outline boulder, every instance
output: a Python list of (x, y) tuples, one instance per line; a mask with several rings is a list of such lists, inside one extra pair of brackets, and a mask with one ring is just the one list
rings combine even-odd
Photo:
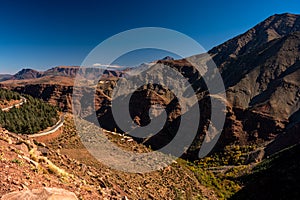
[(26, 200), (77, 200), (77, 199), (76, 195), (72, 192), (63, 189), (57, 188), (50, 188), (45, 187), (37, 189), (18, 191), (7, 194), (3, 196), (2, 196), (1, 200), (21, 200), (19, 199)]

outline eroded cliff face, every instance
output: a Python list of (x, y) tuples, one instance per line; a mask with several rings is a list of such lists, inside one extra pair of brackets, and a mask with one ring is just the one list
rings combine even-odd
[(37, 98), (43, 99), (43, 100), (48, 102), (59, 107), (60, 108), (64, 111), (71, 111), (72, 107), (71, 101), (73, 88), (72, 86), (67, 86), (51, 84), (36, 84), (32, 85), (18, 86), (14, 88), (11, 89), (22, 94), (27, 94)]

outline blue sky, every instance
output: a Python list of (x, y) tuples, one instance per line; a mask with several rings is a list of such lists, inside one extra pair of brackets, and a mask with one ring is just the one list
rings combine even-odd
[[(207, 50), (235, 36), (244, 32), (266, 18), (276, 13), (283, 13), (287, 12), (300, 14), (300, 0), (254, 0), (250, 1), (232, 0), (220, 0), (162, 1), (154, 0), (150, 1), (137, 0), (131, 1), (113, 0), (102, 1), (98, 0), (90, 1), (66, 1), (60, 0), (44, 1), (0, 0), (0, 73), (14, 73), (22, 68), (32, 68), (41, 70), (61, 65), (80, 65), (88, 53), (102, 41), (113, 35), (126, 30), (141, 27), (162, 27), (176, 30), (185, 34), (196, 40)], [(153, 53), (151, 58), (151, 51), (147, 51), (144, 61), (149, 61), (155, 57), (162, 56), (167, 53)], [(131, 64), (134, 57), (129, 55), (130, 59), (123, 59), (124, 65)], [(139, 57), (139, 62), (144, 60)]]

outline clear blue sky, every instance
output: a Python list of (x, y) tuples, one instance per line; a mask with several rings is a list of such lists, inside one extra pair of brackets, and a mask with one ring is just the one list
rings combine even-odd
[(197, 41), (207, 50), (235, 36), (244, 32), (266, 18), (276, 13), (283, 13), (287, 12), (300, 14), (300, 0), (254, 0), (250, 1), (232, 0), (192, 0), (180, 1), (136, 0), (132, 1), (118, 0), (109, 0), (105, 1), (97, 0), (92, 1), (44, 0), (35, 1), (11, 0), (0, 0), (0, 73), (14, 73), (22, 68), (45, 69), (60, 65), (80, 65), (87, 53), (102, 41), (115, 34), (129, 29), (148, 26), (170, 28), (188, 35)]

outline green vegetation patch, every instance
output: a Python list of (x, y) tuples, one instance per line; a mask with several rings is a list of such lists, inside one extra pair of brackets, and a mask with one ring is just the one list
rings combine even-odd
[(196, 164), (179, 159), (178, 162), (183, 165), (187, 166), (191, 171), (193, 171), (197, 178), (200, 183), (208, 188), (212, 189), (220, 199), (227, 199), (241, 189), (241, 187), (237, 180), (237, 172), (244, 169), (237, 169), (242, 166), (240, 166), (227, 171), (228, 172), (222, 173), (215, 173), (212, 171), (208, 169), (206, 169)]
[(243, 184), (241, 181), (240, 177), (250, 173), (252, 168), (250, 164), (247, 164), (249, 155), (249, 153), (255, 151), (258, 147), (248, 145), (243, 146), (235, 145), (231, 145), (225, 147), (223, 151), (214, 153), (211, 155), (196, 161), (194, 163), (188, 162), (186, 164), (195, 174), (201, 184), (215, 191), (215, 192), (219, 199), (227, 199), (231, 197), (238, 192), (242, 188)]
[(21, 98), (21, 97), (18, 93), (8, 90), (0, 88), (0, 103), (2, 102), (14, 100), (20, 100)]
[(199, 160), (196, 165), (198, 165), (205, 168), (210, 167), (215, 167), (232, 165), (236, 166), (243, 165), (247, 164), (248, 157), (250, 152), (254, 151), (257, 147), (253, 145), (246, 145), (242, 146), (238, 145), (232, 145), (230, 146), (226, 146), (222, 152), (218, 152)]
[[(24, 134), (31, 134), (36, 133), (47, 128), (56, 124), (59, 118), (58, 111), (57, 107), (48, 104), (39, 99), (36, 99), (27, 95), (23, 95), (28, 101), (18, 108), (13, 108), (8, 111), (0, 111), (0, 125), (8, 130), (12, 132)], [(9, 91), (5, 91), (8, 93), (3, 96), (10, 94), (14, 94), (12, 96), (19, 94)]]

